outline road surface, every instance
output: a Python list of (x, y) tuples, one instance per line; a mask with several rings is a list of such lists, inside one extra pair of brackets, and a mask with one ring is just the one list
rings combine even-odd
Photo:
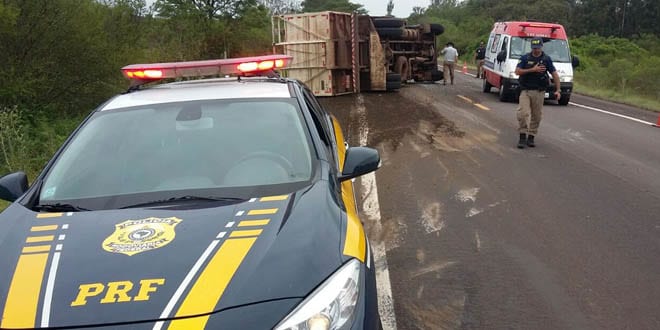
[[(569, 106), (545, 105), (536, 148), (517, 149), (516, 103), (499, 103), (495, 87), (490, 95), (482, 92), (481, 80), (458, 73), (455, 85), (429, 84), (408, 85), (396, 93), (370, 93), (320, 99), (324, 106), (340, 120), (351, 145), (367, 145), (379, 149), (383, 165), (374, 175), (360, 178), (355, 183), (361, 198), (362, 215), (378, 265), (381, 315), (386, 329), (660, 329), (660, 130), (645, 122), (655, 123), (659, 114), (576, 95)], [(639, 121), (607, 114), (597, 109), (619, 113)]]

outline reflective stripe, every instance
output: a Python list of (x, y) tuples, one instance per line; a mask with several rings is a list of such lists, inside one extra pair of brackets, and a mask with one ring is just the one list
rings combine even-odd
[(39, 213), (35, 216), (38, 218), (50, 218), (59, 217), (63, 216), (63, 213)]
[(288, 195), (280, 195), (278, 196), (271, 196), (259, 198), (261, 202), (273, 201), (277, 201), (286, 200), (288, 197)]
[(263, 229), (258, 229), (256, 230), (237, 230), (232, 232), (229, 237), (242, 237), (257, 236), (261, 234), (262, 230)]
[(273, 208), (269, 209), (257, 209), (248, 211), (248, 215), (258, 215), (275, 214), (278, 210), (278, 208)]
[(51, 247), (50, 245), (39, 245), (37, 246), (31, 246), (23, 247), (22, 252), (23, 253), (29, 253), (42, 252), (46, 252), (50, 251)]
[(31, 328), (35, 327), (37, 310), (43, 278), (48, 258), (48, 254), (44, 253), (36, 254), (20, 255), (9, 289), (0, 326), (3, 328)]
[(31, 227), (30, 231), (32, 232), (51, 231), (56, 230), (58, 229), (58, 225), (45, 225), (43, 226), (35, 226)]
[(53, 235), (49, 235), (47, 236), (37, 236), (27, 237), (26, 239), (26, 243), (46, 242), (47, 242), (55, 240)]
[[(177, 311), (175, 317), (180, 317), (213, 312), (217, 304), (233, 276), (257, 238), (253, 237), (251, 238), (229, 239), (224, 242), (204, 269)], [(210, 315), (173, 320), (168, 329), (204, 329), (208, 320)]]
[(266, 225), (269, 223), (270, 219), (264, 219), (262, 220), (246, 220), (239, 222), (238, 227), (255, 226), (261, 226)]

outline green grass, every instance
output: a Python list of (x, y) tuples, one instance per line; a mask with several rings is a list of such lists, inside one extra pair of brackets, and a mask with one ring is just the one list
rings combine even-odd
[(574, 91), (579, 94), (583, 94), (601, 99), (633, 106), (657, 112), (660, 112), (660, 101), (637, 95), (625, 94), (625, 95), (614, 90), (605, 90), (593, 88), (585, 84), (580, 83), (579, 81), (574, 81)]
[(2, 212), (5, 208), (9, 206), (10, 203), (6, 201), (2, 200), (0, 200), (0, 212)]

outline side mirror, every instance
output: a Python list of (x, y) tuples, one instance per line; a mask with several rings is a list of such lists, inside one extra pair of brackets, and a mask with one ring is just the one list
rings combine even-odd
[(502, 62), (506, 60), (507, 56), (507, 54), (506, 50), (501, 50), (497, 55), (496, 59), (498, 62)]
[(378, 169), (380, 165), (380, 157), (378, 152), (376, 149), (365, 147), (350, 147), (346, 152), (344, 167), (342, 173), (339, 177), (339, 181), (343, 181), (351, 179), (374, 171)]
[(574, 68), (579, 66), (579, 57), (574, 55), (572, 55), (572, 67)]
[(28, 184), (27, 175), (23, 172), (15, 172), (6, 175), (0, 178), (0, 199), (12, 202), (14, 201), (24, 194), (28, 189)]

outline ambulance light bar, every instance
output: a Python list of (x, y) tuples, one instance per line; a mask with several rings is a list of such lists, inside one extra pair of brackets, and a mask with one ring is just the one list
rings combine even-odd
[(122, 72), (125, 77), (133, 81), (134, 84), (141, 84), (156, 81), (161, 79), (174, 78), (209, 76), (239, 74), (256, 74), (270, 71), (276, 69), (285, 67), (287, 63), (293, 57), (285, 55), (269, 55), (263, 56), (210, 60), (145, 64), (135, 64), (126, 66), (122, 68)]

